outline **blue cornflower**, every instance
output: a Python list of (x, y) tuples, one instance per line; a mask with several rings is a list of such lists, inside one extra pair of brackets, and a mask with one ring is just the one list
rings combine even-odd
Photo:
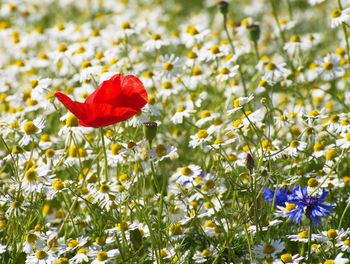
[[(288, 200), (288, 196), (290, 193), (290, 191), (286, 189), (280, 188), (279, 187), (276, 191), (276, 195), (275, 199), (274, 204), (280, 206), (285, 206), (285, 202), (289, 201)], [(274, 191), (266, 187), (264, 190), (263, 194), (263, 198), (272, 205), (274, 198), (275, 194)]]
[(307, 192), (307, 187), (303, 188), (300, 186), (296, 186), (293, 190), (292, 194), (288, 195), (288, 202), (296, 204), (296, 209), (292, 210), (287, 213), (291, 220), (295, 222), (300, 225), (301, 220), (304, 213), (306, 217), (310, 218), (313, 223), (317, 225), (322, 217), (330, 214), (334, 206), (327, 204), (323, 203), (328, 193), (329, 192), (323, 189), (319, 197), (310, 196)]

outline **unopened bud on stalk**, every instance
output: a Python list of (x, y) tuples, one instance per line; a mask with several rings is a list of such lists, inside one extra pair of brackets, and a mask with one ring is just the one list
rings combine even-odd
[(257, 43), (260, 37), (260, 26), (256, 24), (253, 24), (248, 27), (250, 36), (250, 40), (254, 42), (255, 43)]
[(253, 157), (248, 153), (247, 152), (246, 161), (246, 166), (251, 173), (252, 173), (252, 171), (254, 167), (254, 162), (255, 164)]
[(149, 143), (150, 145), (151, 143), (156, 136), (157, 130), (157, 123), (155, 122), (149, 121), (151, 122), (145, 122), (144, 121), (143, 126), (144, 124), (143, 129), (146, 140), (147, 139)]
[(219, 8), (221, 13), (225, 16), (228, 12), (228, 6), (229, 6), (228, 2), (224, 1), (220, 1), (219, 4)]

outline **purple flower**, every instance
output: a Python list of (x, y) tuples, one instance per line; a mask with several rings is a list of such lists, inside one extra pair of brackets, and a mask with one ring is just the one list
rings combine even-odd
[(301, 186), (296, 186), (293, 190), (292, 194), (288, 195), (288, 202), (296, 204), (296, 209), (292, 210), (287, 213), (291, 220), (296, 222), (299, 226), (303, 215), (311, 219), (313, 223), (317, 225), (322, 217), (330, 214), (334, 206), (324, 203), (325, 198), (329, 192), (323, 189), (319, 197), (310, 196), (307, 192), (307, 187), (301, 189)]
[[(288, 200), (288, 196), (290, 193), (290, 191), (286, 189), (280, 188), (279, 187), (276, 191), (276, 195), (275, 199), (274, 204), (280, 206), (285, 206), (285, 202), (289, 201)], [(265, 200), (271, 204), (273, 203), (275, 192), (266, 187), (264, 190), (263, 197)]]

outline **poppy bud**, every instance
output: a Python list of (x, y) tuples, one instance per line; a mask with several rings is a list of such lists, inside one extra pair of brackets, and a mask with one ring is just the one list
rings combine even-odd
[(228, 12), (228, 6), (229, 6), (228, 2), (224, 1), (220, 1), (219, 4), (219, 8), (221, 13), (225, 16)]
[(150, 145), (151, 143), (155, 137), (157, 132), (157, 123), (155, 122), (149, 121), (151, 122), (144, 122), (143, 125), (144, 125), (143, 129), (145, 137), (148, 141)]
[(260, 26), (256, 24), (253, 24), (248, 27), (249, 28), (250, 40), (254, 42), (258, 42), (258, 41), (260, 37)]
[(251, 173), (254, 167), (254, 162), (255, 164), (253, 157), (248, 153), (247, 152), (246, 161), (246, 166)]

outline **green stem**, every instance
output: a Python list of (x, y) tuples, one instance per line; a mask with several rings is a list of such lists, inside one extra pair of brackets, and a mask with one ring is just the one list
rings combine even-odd
[(101, 138), (103, 151), (104, 155), (104, 166), (105, 180), (108, 181), (108, 164), (106, 148), (104, 139), (104, 135), (103, 128), (101, 128), (99, 129)]
[(312, 220), (310, 219), (309, 229), (308, 234), (308, 263), (312, 263), (311, 258), (311, 245), (312, 229)]

